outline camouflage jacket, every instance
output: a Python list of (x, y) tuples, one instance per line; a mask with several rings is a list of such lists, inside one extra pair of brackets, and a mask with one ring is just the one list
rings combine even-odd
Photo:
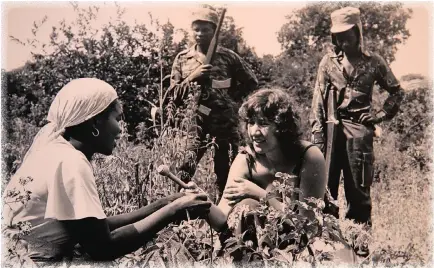
[[(231, 78), (231, 85), (220, 92), (234, 100), (238, 101), (257, 87), (258, 81), (255, 75), (242, 58), (237, 54), (231, 50), (220, 46), (218, 46), (212, 63), (213, 67), (210, 79), (201, 86), (211, 88), (211, 80), (224, 80)], [(177, 54), (172, 67), (171, 78), (171, 87), (174, 92), (175, 98), (180, 97), (185, 97), (188, 90), (188, 86), (185, 79), (197, 68), (202, 65), (205, 59), (205, 56), (196, 50), (196, 45), (195, 45)]]
[[(213, 67), (211, 73), (210, 78), (205, 81), (201, 82), (202, 90), (202, 97), (199, 103), (211, 109), (211, 112), (204, 121), (208, 127), (209, 131), (214, 135), (222, 137), (227, 135), (228, 129), (236, 129), (238, 125), (238, 102), (257, 87), (258, 81), (255, 75), (242, 58), (234, 52), (221, 46), (218, 46), (212, 62)], [(170, 88), (173, 92), (174, 99), (179, 101), (186, 98), (190, 90), (190, 86), (186, 78), (197, 68), (204, 63), (205, 56), (196, 50), (196, 45), (177, 54), (173, 64), (170, 81), (171, 85)], [(231, 78), (231, 83), (222, 88), (213, 88), (212, 84), (212, 80), (218, 80), (222, 81)]]
[(379, 86), (387, 91), (389, 95), (383, 106), (383, 111), (386, 119), (390, 119), (395, 116), (399, 109), (399, 106), (403, 98), (403, 90), (388, 65), (382, 57), (377, 54), (372, 53), (364, 53), (361, 60), (356, 65), (352, 74), (348, 75), (344, 69), (339, 59), (341, 57), (333, 53), (329, 53), (323, 57), (319, 65), (313, 96), (311, 112), (309, 119), (312, 129), (312, 134), (320, 133), (319, 137), (324, 137), (324, 128), (327, 120), (326, 107), (327, 95), (329, 87), (334, 87), (337, 92), (337, 109), (339, 117), (352, 117), (357, 118), (362, 113), (370, 113), (372, 104), (372, 95), (374, 83), (377, 82)]

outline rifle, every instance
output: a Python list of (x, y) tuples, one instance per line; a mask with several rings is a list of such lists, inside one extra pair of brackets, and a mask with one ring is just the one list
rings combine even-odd
[[(213, 37), (208, 48), (208, 49), (204, 63), (205, 64), (211, 64), (215, 54), (217, 48), (220, 31), (224, 18), (226, 11), (224, 7), (221, 14)], [(200, 87), (200, 89), (198, 93), (197, 106), (198, 104), (198, 111), (199, 111), (205, 115), (209, 115), (211, 111), (211, 109), (203, 105), (199, 105), (200, 98), (202, 94), (202, 87)], [(220, 81), (212, 80), (212, 87), (215, 88), (220, 88), (229, 87), (231, 82), (231, 79), (226, 79), (228, 80)]]
[(337, 106), (336, 108), (337, 96), (336, 89), (331, 86), (328, 91), (327, 102), (327, 119), (326, 123), (327, 127), (327, 132), (326, 137), (327, 137), (325, 158), (326, 164), (326, 177), (328, 182), (330, 179), (330, 175), (334, 166), (333, 155), (334, 155), (335, 145), (336, 133), (339, 122), (337, 119)]
[(217, 48), (220, 31), (224, 18), (226, 11), (226, 9), (223, 9), (219, 19), (218, 25), (217, 26), (213, 37), (211, 41), (209, 46), (204, 64), (211, 64)]

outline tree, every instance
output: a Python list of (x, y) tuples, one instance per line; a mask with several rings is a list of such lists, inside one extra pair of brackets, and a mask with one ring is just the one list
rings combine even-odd
[[(166, 76), (170, 74), (173, 61), (177, 54), (188, 46), (188, 32), (184, 29), (180, 29), (181, 39), (175, 40), (175, 27), (169, 22), (161, 24), (150, 15), (151, 21), (149, 25), (139, 24), (129, 25), (121, 19), (125, 10), (117, 5), (117, 17), (101, 28), (96, 28), (92, 26), (98, 18), (99, 6), (92, 6), (87, 9), (79, 8), (78, 4), (71, 4), (77, 15), (75, 22), (68, 24), (64, 21), (53, 27), (50, 36), (50, 41), (45, 44), (40, 43), (36, 37), (40, 24), (35, 23), (32, 31), (36, 38), (26, 42), (16, 39), (14, 40), (26, 46), (35, 47), (32, 60), (24, 66), (7, 74), (7, 91), (6, 110), (7, 118), (26, 118), (28, 122), (38, 126), (45, 124), (45, 118), (51, 102), (55, 95), (66, 83), (75, 78), (84, 77), (96, 77), (109, 83), (116, 89), (120, 99), (123, 103), (125, 119), (127, 123), (129, 133), (134, 136), (137, 126), (141, 123), (146, 128), (151, 126), (150, 116), (153, 105), (159, 106), (161, 94), (169, 85), (169, 80)], [(235, 44), (245, 44), (242, 36), (242, 31), (235, 26), (233, 18), (228, 17), (222, 30), (222, 44), (231, 48)], [(247, 49), (245, 53), (248, 63), (255, 63), (256, 55)]]
[(412, 9), (404, 9), (402, 3), (355, 2), (323, 2), (321, 3), (308, 4), (306, 7), (300, 9), (290, 16), (287, 16), (288, 22), (284, 24), (278, 34), (278, 40), (281, 44), (283, 49), (288, 50), (303, 50), (308, 48), (312, 48), (323, 52), (325, 44), (331, 41), (329, 29), (331, 25), (330, 15), (333, 11), (343, 7), (350, 6), (356, 7), (360, 9), (365, 44), (368, 50), (376, 51), (386, 59), (389, 63), (394, 61), (394, 55), (397, 50), (397, 45), (407, 40), (410, 34), (406, 26), (407, 20), (411, 17)]
[[(91, 7), (87, 9), (81, 9), (76, 5), (72, 5), (77, 13), (77, 19), (71, 26), (62, 21), (59, 26), (53, 26), (49, 43), (40, 45), (44, 52), (33, 53), (33, 61), (16, 72), (9, 74), (9, 85), (8, 89), (9, 101), (19, 98), (23, 100), (22, 107), (10, 103), (7, 113), (8, 117), (25, 117), (38, 126), (42, 125), (52, 99), (62, 86), (74, 78), (85, 77), (96, 77), (109, 83), (117, 90), (119, 97), (124, 104), (125, 119), (129, 125), (131, 133), (137, 124), (145, 120), (150, 112), (150, 106), (148, 102), (158, 98), (156, 89), (160, 82), (160, 66), (164, 73), (169, 73), (173, 56), (182, 49), (182, 42), (178, 44), (173, 43), (174, 26), (168, 22), (161, 26), (158, 21), (152, 20), (150, 24), (155, 24), (156, 31), (151, 30), (145, 25), (136, 25), (131, 26), (120, 20), (111, 21), (100, 29), (93, 28), (91, 23), (97, 19), (98, 7)], [(118, 6), (118, 19), (122, 16), (123, 10)]]

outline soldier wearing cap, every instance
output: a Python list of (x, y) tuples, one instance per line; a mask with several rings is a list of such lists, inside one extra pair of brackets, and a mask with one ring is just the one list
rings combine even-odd
[[(241, 57), (234, 52), (218, 45), (211, 65), (204, 63), (209, 46), (217, 26), (219, 18), (215, 11), (206, 7), (202, 7), (193, 12), (191, 29), (194, 40), (194, 45), (178, 54), (173, 63), (171, 75), (171, 89), (174, 93), (175, 103), (184, 100), (190, 91), (192, 83), (196, 83), (202, 87), (198, 110), (199, 116), (198, 124), (200, 128), (199, 139), (203, 142), (207, 134), (216, 138), (217, 145), (214, 157), (214, 168), (217, 178), (217, 184), (221, 194), (226, 183), (230, 165), (230, 158), (229, 154), (230, 148), (236, 155), (239, 141), (238, 126), (238, 102), (256, 88), (258, 84), (257, 78)], [(195, 159), (187, 159), (180, 169), (183, 181), (189, 181), (194, 174), (196, 167), (206, 150), (205, 144), (197, 144), (192, 139), (188, 146), (188, 151), (194, 151), (196, 155)]]
[[(331, 170), (328, 184), (332, 196), (336, 199), (338, 194), (338, 188), (341, 171), (343, 171), (344, 186), (348, 207), (347, 218), (353, 219), (357, 222), (371, 224), (371, 208), (370, 187), (373, 180), (373, 143), (375, 124), (393, 118), (399, 110), (399, 106), (403, 98), (403, 92), (398, 81), (383, 58), (377, 54), (368, 52), (364, 47), (359, 8), (345, 7), (331, 13), (332, 26), (331, 30), (334, 52), (325, 55), (319, 65), (314, 91), (310, 121), (312, 128), (312, 142), (316, 144), (324, 151), (326, 116), (327, 92), (331, 89), (335, 89), (337, 93), (337, 110), (339, 123), (335, 143), (335, 149), (333, 157), (335, 165)], [(389, 93), (389, 97), (384, 103), (382, 111), (374, 115), (371, 112), (373, 87), (375, 82)]]

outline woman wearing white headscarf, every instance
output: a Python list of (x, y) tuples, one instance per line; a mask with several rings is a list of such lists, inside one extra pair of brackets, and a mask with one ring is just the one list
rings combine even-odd
[[(90, 161), (94, 153), (110, 155), (115, 146), (120, 133), (119, 121), (121, 117), (122, 111), (116, 92), (109, 84), (95, 78), (84, 78), (71, 81), (61, 89), (51, 105), (48, 115), (49, 123), (38, 132), (20, 167), (5, 189), (3, 218), (10, 232), (17, 231), (20, 222), (29, 222), (31, 226), (30, 233), (21, 237), (28, 243), (29, 257), (36, 262), (55, 261), (70, 259), (74, 246), (79, 243), (93, 260), (111, 260), (136, 250), (169, 223), (182, 217), (186, 208), (195, 215), (205, 215), (210, 206), (205, 195), (178, 194), (165, 198), (131, 213), (107, 217), (103, 211), (98, 194)], [(12, 202), (17, 197), (17, 193), (30, 196), (27, 202)]]

